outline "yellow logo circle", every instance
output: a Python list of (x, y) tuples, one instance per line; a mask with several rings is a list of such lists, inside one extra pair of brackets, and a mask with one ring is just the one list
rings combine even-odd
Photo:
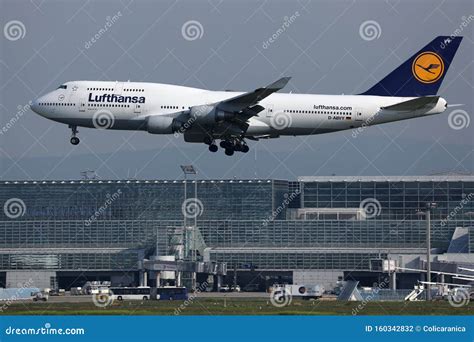
[(412, 66), (412, 70), (413, 74), (417, 80), (423, 83), (434, 83), (443, 75), (444, 71), (444, 62), (440, 56), (433, 52), (423, 52), (415, 58)]

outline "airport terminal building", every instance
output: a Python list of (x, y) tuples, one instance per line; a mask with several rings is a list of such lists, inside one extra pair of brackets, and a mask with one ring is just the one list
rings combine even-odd
[[(426, 267), (426, 223), (424, 211), (426, 203), (436, 203), (436, 208), (431, 209), (431, 228), (432, 268), (452, 270), (463, 265), (474, 267), (474, 175), (437, 175), (433, 176), (368, 177), (360, 176), (301, 177), (297, 180), (191, 180), (185, 181), (142, 180), (6, 181), (0, 183), (0, 199), (3, 209), (0, 213), (0, 287), (15, 287), (31, 277), (37, 287), (56, 287), (68, 289), (73, 286), (79, 286), (88, 280), (107, 280), (116, 285), (137, 285), (143, 282), (143, 261), (162, 256), (175, 255), (177, 260), (194, 255), (198, 261), (226, 263), (228, 273), (223, 282), (263, 290), (274, 283), (323, 284), (328, 288), (343, 280), (355, 279), (368, 286), (379, 281), (398, 266), (392, 285), (398, 288), (412, 288), (415, 281), (423, 278), (423, 274), (416, 270)], [(176, 236), (186, 248), (184, 254), (176, 251)], [(190, 215), (184, 205), (196, 198)], [(191, 226), (193, 235), (187, 234)]]

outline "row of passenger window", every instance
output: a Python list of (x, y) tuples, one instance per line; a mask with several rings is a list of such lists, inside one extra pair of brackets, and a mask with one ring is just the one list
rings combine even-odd
[(75, 104), (73, 103), (39, 103), (40, 106), (75, 106)]
[(89, 106), (94, 107), (122, 107), (129, 108), (130, 106), (131, 105), (119, 104), (101, 104), (93, 103), (89, 103)]
[(352, 113), (348, 112), (343, 112), (325, 111), (317, 111), (299, 110), (284, 110), (285, 113), (289, 113), (308, 114), (322, 114), (341, 115), (349, 115)]
[[(179, 106), (161, 106), (161, 109), (179, 109)], [(186, 107), (182, 106), (182, 110), (183, 109)]]
[[(87, 88), (88, 91), (112, 91), (115, 89), (111, 88)], [(133, 89), (127, 88), (123, 90), (126, 92), (144, 92), (144, 89)]]
[(87, 88), (88, 91), (113, 91), (113, 88)]

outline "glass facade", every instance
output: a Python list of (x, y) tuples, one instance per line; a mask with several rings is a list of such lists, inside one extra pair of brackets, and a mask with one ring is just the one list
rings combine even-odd
[[(444, 252), (448, 247), (455, 227), (473, 227), (474, 176), (444, 176), (439, 178), (411, 177), (388, 179), (329, 177), (303, 178), (299, 181), (269, 180), (226, 180), (187, 182), (187, 198), (197, 197), (202, 202), (202, 210), (196, 220), (203, 241), (212, 261), (226, 262), (229, 268), (247, 269), (253, 267), (270, 270), (310, 269), (339, 270), (369, 270), (370, 259), (386, 257), (388, 253), (420, 253), (426, 245), (426, 224), (423, 216), (418, 211), (427, 201), (439, 204), (432, 214), (432, 247)], [(173, 239), (183, 226), (182, 204), (184, 199), (184, 181), (94, 181), (0, 182), (0, 203), (4, 209), (0, 214), (0, 271), (21, 269), (92, 270), (113, 270), (138, 269), (138, 261), (153, 254), (157, 248), (159, 255), (168, 255), (173, 245)], [(376, 201), (379, 206), (374, 215), (333, 215), (334, 210), (358, 212), (364, 200)], [(292, 210), (333, 210), (323, 215), (309, 216), (304, 219), (290, 219)], [(11, 199), (20, 200), (20, 212), (10, 212), (7, 207)], [(470, 252), (474, 251), (473, 234), (470, 228)]]
[[(183, 218), (182, 207), (184, 199), (184, 181), (90, 181), (29, 182), (0, 182), (0, 202), (5, 203), (8, 199), (19, 198), (24, 202), (25, 210), (22, 220), (87, 220), (99, 210), (101, 215), (95, 215), (97, 220), (177, 220)], [(187, 181), (186, 188), (187, 198), (198, 198), (202, 203), (202, 212), (199, 219), (233, 220), (244, 217), (250, 219), (265, 219), (270, 217), (288, 190), (288, 182), (272, 180), (237, 180), (235, 181)], [(0, 220), (11, 220), (4, 212), (0, 212)], [(276, 219), (284, 218), (284, 210)]]
[[(251, 220), (198, 220), (198, 227), (207, 246), (212, 247), (331, 247), (346, 247), (369, 248), (382, 246), (388, 248), (421, 248), (425, 246), (426, 223), (420, 220), (390, 221), (343, 221), (325, 220), (321, 221), (281, 220), (268, 222)], [(157, 241), (164, 247), (160, 249), (166, 251), (169, 246), (167, 244), (171, 233), (182, 226), (183, 220), (164, 221), (144, 220), (123, 220), (97, 221), (87, 225), (82, 221), (0, 221), (0, 248), (141, 248), (145, 249), (154, 247)], [(432, 227), (432, 243), (440, 248), (447, 247), (451, 238), (448, 232), (455, 229), (456, 222), (450, 222), (443, 227), (437, 226)]]
[(474, 226), (470, 226), (468, 230), (469, 237), (469, 253), (474, 253)]
[(86, 271), (99, 271), (97, 270), (112, 271), (119, 270), (121, 271), (138, 270), (138, 262), (142, 259), (144, 255), (143, 251), (124, 250), (115, 252), (111, 251), (92, 250), (75, 253), (64, 251), (57, 251), (53, 250), (38, 252), (37, 250), (32, 252), (26, 251), (20, 254), (16, 253), (7, 253), (1, 252), (0, 257), (0, 269), (7, 270), (63, 270)]
[(230, 265), (240, 265), (238, 269), (273, 270), (315, 269), (322, 270), (367, 270), (369, 267), (370, 260), (387, 258), (387, 253), (381, 253), (355, 252), (335, 251), (327, 253), (309, 252), (299, 252), (293, 251), (280, 253), (276, 252), (221, 252), (217, 251), (212, 255), (216, 261), (228, 263)]
[[(376, 199), (380, 204), (380, 214), (373, 218), (379, 220), (414, 220), (421, 219), (418, 211), (427, 202), (434, 202), (438, 205), (432, 212), (432, 219), (441, 220), (449, 216), (451, 212), (456, 212), (455, 219), (461, 221), (472, 219), (464, 214), (474, 211), (474, 202), (472, 197), (474, 193), (474, 181), (464, 181), (455, 177), (451, 179), (444, 177), (430, 181), (428, 176), (425, 181), (421, 176), (417, 182), (409, 178), (393, 181), (389, 179), (380, 181), (358, 180), (341, 181), (335, 177), (332, 181), (318, 180), (313, 181), (308, 180), (301, 183), (303, 196), (302, 207), (315, 208), (358, 208), (364, 200)], [(463, 204), (463, 200), (468, 198), (472, 199)], [(472, 176), (464, 177), (470, 180)]]

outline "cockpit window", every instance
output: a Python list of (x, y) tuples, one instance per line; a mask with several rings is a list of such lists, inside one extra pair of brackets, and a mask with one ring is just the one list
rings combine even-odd
[(67, 85), (61, 85), (56, 89), (67, 89)]

